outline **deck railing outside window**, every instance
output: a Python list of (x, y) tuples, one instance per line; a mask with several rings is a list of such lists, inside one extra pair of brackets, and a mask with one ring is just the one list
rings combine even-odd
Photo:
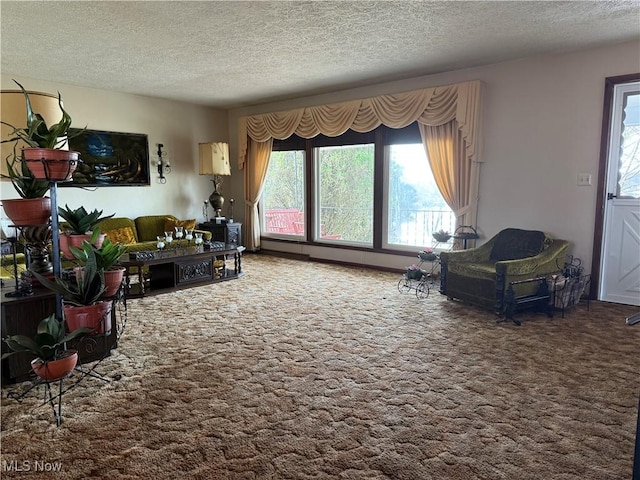
[[(451, 233), (455, 230), (455, 217), (451, 210), (438, 209), (428, 210), (410, 210), (406, 209), (392, 212), (390, 225), (394, 226), (388, 234), (388, 245), (425, 247), (434, 246), (436, 242), (431, 235), (440, 229), (445, 230)], [(352, 242), (371, 243), (372, 234), (370, 224), (372, 211), (355, 211), (359, 209), (336, 207), (324, 207), (321, 212), (321, 238), (338, 242)], [(304, 213), (296, 209), (285, 209), (271, 209), (265, 211), (264, 233), (270, 234), (304, 236)]]

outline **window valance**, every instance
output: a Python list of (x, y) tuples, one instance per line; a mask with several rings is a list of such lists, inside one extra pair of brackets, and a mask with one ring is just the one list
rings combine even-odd
[(420, 124), (431, 126), (442, 125), (455, 119), (465, 145), (467, 159), (471, 161), (481, 161), (476, 157), (479, 151), (479, 131), (481, 107), (481, 82), (476, 80), (451, 85), (427, 88), (408, 92), (383, 95), (352, 101), (308, 107), (286, 111), (245, 116), (239, 119), (239, 168), (243, 169), (246, 160), (248, 137), (257, 142), (265, 142), (271, 139), (286, 139), (294, 133), (304, 138), (311, 138), (321, 133), (328, 136), (339, 136), (349, 129), (362, 133), (370, 131), (382, 124), (392, 128), (402, 128), (416, 121)]

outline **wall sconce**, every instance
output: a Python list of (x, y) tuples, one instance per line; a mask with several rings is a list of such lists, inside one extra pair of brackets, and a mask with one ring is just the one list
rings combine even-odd
[(159, 181), (161, 184), (165, 184), (167, 180), (166, 181), (165, 174), (171, 173), (171, 166), (170, 166), (166, 151), (162, 151), (164, 144), (157, 144), (158, 148), (157, 152), (158, 160), (157, 168), (159, 177)]

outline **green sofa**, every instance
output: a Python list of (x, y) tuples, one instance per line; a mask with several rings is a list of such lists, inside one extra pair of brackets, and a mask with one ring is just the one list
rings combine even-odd
[[(485, 308), (491, 309), (497, 314), (501, 315), (505, 313), (505, 294), (510, 282), (515, 282), (543, 276), (547, 277), (562, 269), (569, 244), (566, 240), (553, 239), (541, 231), (508, 228), (501, 231), (484, 244), (476, 248), (440, 253), (441, 269), (441, 279), (440, 292), (451, 299), (458, 299)], [(525, 283), (514, 285), (515, 296), (523, 296), (535, 293), (536, 283)]]
[[(174, 215), (151, 215), (149, 216), (141, 216), (134, 219), (125, 217), (111, 218), (102, 221), (99, 225), (101, 231), (108, 234), (117, 230), (129, 228), (133, 235), (133, 242), (129, 243), (125, 243), (129, 252), (157, 250), (157, 236), (164, 235), (165, 222), (168, 218), (174, 221), (179, 221)], [(11, 286), (15, 281), (13, 267), (13, 255), (8, 253), (0, 255), (0, 277)], [(23, 251), (23, 245), (19, 241), (18, 246), (19, 253), (17, 254), (18, 274), (26, 270), (26, 256)], [(212, 235), (210, 231), (196, 230), (194, 231), (202, 233), (205, 240), (210, 240)], [(187, 246), (187, 240), (176, 241), (171, 246)], [(74, 265), (70, 261), (64, 260), (61, 265), (66, 268)]]
[[(117, 236), (111, 238), (114, 232), (122, 232), (123, 229), (131, 229), (133, 236), (133, 242), (122, 242), (127, 248), (128, 252), (148, 251), (157, 250), (157, 236), (164, 236), (165, 228), (165, 223), (167, 219), (178, 221), (176, 217), (172, 215), (151, 215), (147, 216), (141, 216), (133, 219), (126, 217), (113, 217), (102, 221), (98, 225), (101, 231), (107, 234), (112, 241), (117, 241)], [(194, 230), (203, 234), (203, 238), (206, 241), (211, 239), (211, 232), (199, 230)], [(173, 246), (177, 245), (184, 246), (188, 245), (185, 239), (178, 242), (174, 239)]]
[[(13, 254), (2, 254), (0, 257), (0, 278), (5, 281), (9, 281), (8, 285), (13, 285), (15, 281), (14, 271)], [(16, 256), (17, 270), (19, 275), (24, 271), (26, 271), (26, 259), (24, 253), (17, 253)]]

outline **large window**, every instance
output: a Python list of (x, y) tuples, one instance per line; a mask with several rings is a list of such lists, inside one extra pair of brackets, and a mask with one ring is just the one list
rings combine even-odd
[(320, 233), (315, 237), (325, 241), (329, 240), (369, 245), (373, 245), (373, 204), (374, 182), (374, 144), (355, 145), (320, 147), (314, 150), (317, 175), (317, 215), (318, 221), (316, 231)]
[(422, 143), (411, 143), (409, 144), (390, 144), (386, 150), (385, 164), (387, 177), (386, 187), (387, 198), (386, 247), (405, 246), (418, 247), (435, 245), (432, 233), (441, 230), (453, 232), (455, 225), (455, 216), (442, 197), (437, 187)]
[(398, 131), (383, 127), (367, 134), (360, 134), (350, 131), (339, 137), (318, 137), (306, 140), (297, 138), (274, 142), (261, 201), (262, 233), (266, 237), (352, 246), (380, 250), (401, 250), (410, 251), (434, 245), (432, 233), (441, 229), (453, 232), (455, 219), (451, 210), (442, 198), (435, 183), (416, 124)]
[(274, 151), (271, 154), (262, 197), (263, 215), (262, 229), (265, 234), (304, 236), (305, 232), (305, 152), (298, 150)]

